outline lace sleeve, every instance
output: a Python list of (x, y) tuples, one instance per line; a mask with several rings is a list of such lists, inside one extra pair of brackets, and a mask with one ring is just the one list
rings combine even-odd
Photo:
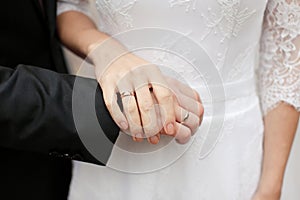
[(300, 33), (300, 0), (269, 0), (266, 10), (261, 41), (260, 63), (259, 70), (259, 85), (262, 108), (264, 113), (265, 114), (277, 106), (281, 102), (287, 103), (295, 107), (300, 112)]
[(59, 15), (65, 12), (73, 10), (74, 11), (78, 11), (83, 13), (88, 16), (92, 16), (91, 15), (89, 11), (89, 0), (58, 0), (57, 3), (57, 15)]

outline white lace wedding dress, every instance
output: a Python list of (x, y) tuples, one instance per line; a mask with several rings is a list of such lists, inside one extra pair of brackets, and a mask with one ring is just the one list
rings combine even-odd
[[(108, 163), (108, 167), (101, 167), (78, 162), (74, 163), (73, 177), (69, 196), (69, 200), (141, 200), (184, 200), (249, 200), (255, 191), (259, 179), (262, 156), (263, 124), (262, 119), (265, 114), (283, 101), (300, 110), (300, 1), (293, 0), (127, 0), (97, 0), (96, 4), (99, 14), (100, 30), (115, 36), (127, 47), (154, 46), (155, 48), (146, 48), (136, 51), (137, 54), (160, 66), (168, 66), (161, 69), (186, 82), (199, 91), (204, 103), (205, 113), (203, 123), (191, 142), (185, 145), (179, 145), (167, 138), (163, 138), (159, 145), (154, 147), (146, 143), (134, 143), (129, 136), (122, 134), (119, 138)], [(58, 3), (59, 14), (71, 9), (88, 14), (88, 0), (65, 0)], [(256, 83), (260, 91), (256, 93)]]

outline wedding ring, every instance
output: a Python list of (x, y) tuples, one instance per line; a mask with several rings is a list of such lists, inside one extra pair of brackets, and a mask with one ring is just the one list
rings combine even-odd
[(189, 117), (190, 113), (188, 112), (187, 112), (184, 117), (181, 123), (182, 125)]
[(120, 93), (121, 97), (121, 98), (130, 96), (134, 96), (134, 92), (132, 91), (125, 91)]

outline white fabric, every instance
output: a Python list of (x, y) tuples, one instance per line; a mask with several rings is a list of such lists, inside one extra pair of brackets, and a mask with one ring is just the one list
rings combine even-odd
[[(191, 142), (186, 145), (187, 149), (183, 156), (171, 165), (159, 170), (145, 174), (130, 174), (121, 172), (108, 168), (75, 162), (69, 200), (76, 200), (88, 199), (92, 200), (105, 199), (116, 200), (121, 199), (136, 200), (140, 199), (171, 200), (187, 199), (192, 200), (250, 200), (256, 188), (259, 179), (262, 155), (263, 124), (260, 103), (265, 114), (281, 101), (287, 102), (300, 110), (300, 92), (299, 37), (300, 30), (299, 1), (271, 0), (167, 0), (97, 0), (96, 5), (100, 15), (101, 30), (112, 35), (121, 33), (125, 31), (147, 27), (156, 27), (176, 31), (191, 39), (201, 46), (211, 59), (221, 77), (225, 94), (224, 98), (217, 99), (211, 98), (209, 91), (202, 88), (205, 83), (214, 84), (214, 79), (204, 71), (213, 66), (208, 61), (196, 66), (202, 73), (198, 74), (195, 69), (181, 60), (176, 56), (168, 53), (155, 50), (144, 50), (136, 53), (158, 65), (170, 66), (178, 78), (182, 78), (199, 91), (204, 100), (205, 115), (203, 123)], [(138, 162), (126, 154), (117, 147), (136, 152), (142, 152), (154, 148), (146, 143), (135, 143), (126, 135), (122, 134), (119, 138), (108, 164), (114, 168), (126, 171), (145, 168), (150, 163), (146, 160)], [(213, 112), (214, 100), (225, 106), (224, 121), (221, 131), (213, 148), (203, 155), (204, 142), (207, 138), (214, 117)], [(161, 34), (157, 42), (164, 48), (171, 49), (181, 40), (168, 34)], [(175, 143), (171, 143), (169, 148), (175, 150), (171, 153), (160, 152), (153, 162), (161, 160), (162, 162), (184, 147)], [(188, 45), (183, 45), (181, 54), (189, 58), (192, 63), (196, 63), (198, 57)], [(261, 102), (254, 90), (255, 83), (250, 81), (255, 77), (255, 69), (258, 69)], [(119, 40), (127, 46), (131, 45), (128, 37), (120, 37)], [(163, 138), (157, 149), (169, 143), (167, 138)], [(136, 37), (136, 40), (149, 40), (146, 34), (144, 38)], [(67, 10), (75, 9), (73, 4)], [(81, 11), (79, 3), (76, 10)], [(262, 47), (259, 53), (260, 43)]]
[(261, 42), (261, 49), (260, 80), (261, 86), (260, 86), (262, 101), (262, 107), (265, 113), (277, 106), (279, 102), (283, 101), (294, 106), (300, 112), (300, 35), (300, 0), (293, 0), (288, 3), (284, 0), (277, 0), (275, 1), (270, 1), (267, 8), (263, 32)]
[(59, 15), (65, 12), (70, 11), (77, 11), (87, 15), (90, 16), (89, 7), (89, 0), (59, 0), (57, 3), (57, 15)]

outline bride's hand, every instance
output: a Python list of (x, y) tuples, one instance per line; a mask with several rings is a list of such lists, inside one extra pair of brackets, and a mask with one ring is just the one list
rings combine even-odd
[(201, 100), (198, 93), (187, 85), (186, 85), (179, 81), (173, 78), (169, 77), (165, 77), (166, 81), (170, 86), (170, 88), (175, 95), (174, 102), (175, 100), (175, 109), (177, 125), (178, 128), (175, 137), (178, 142), (182, 144), (188, 142), (190, 137), (196, 132), (201, 123), (203, 118), (204, 110)]
[[(162, 113), (163, 119), (162, 118), (164, 131), (169, 135), (175, 135), (177, 128), (175, 121), (175, 104), (173, 95), (164, 77), (158, 67), (149, 63), (141, 58), (125, 51), (125, 49), (116, 42), (112, 41), (106, 48), (94, 46), (90, 48), (93, 49), (89, 56), (95, 66), (96, 77), (103, 91), (103, 95), (105, 103), (112, 117), (122, 130), (130, 133), (135, 141), (141, 141), (144, 133), (151, 143), (155, 144), (159, 142), (159, 135), (156, 134), (161, 131), (157, 123), (157, 118), (149, 87), (152, 88), (155, 98), (159, 105), (160, 113)], [(117, 93), (121, 96), (124, 115), (117, 103)]]

